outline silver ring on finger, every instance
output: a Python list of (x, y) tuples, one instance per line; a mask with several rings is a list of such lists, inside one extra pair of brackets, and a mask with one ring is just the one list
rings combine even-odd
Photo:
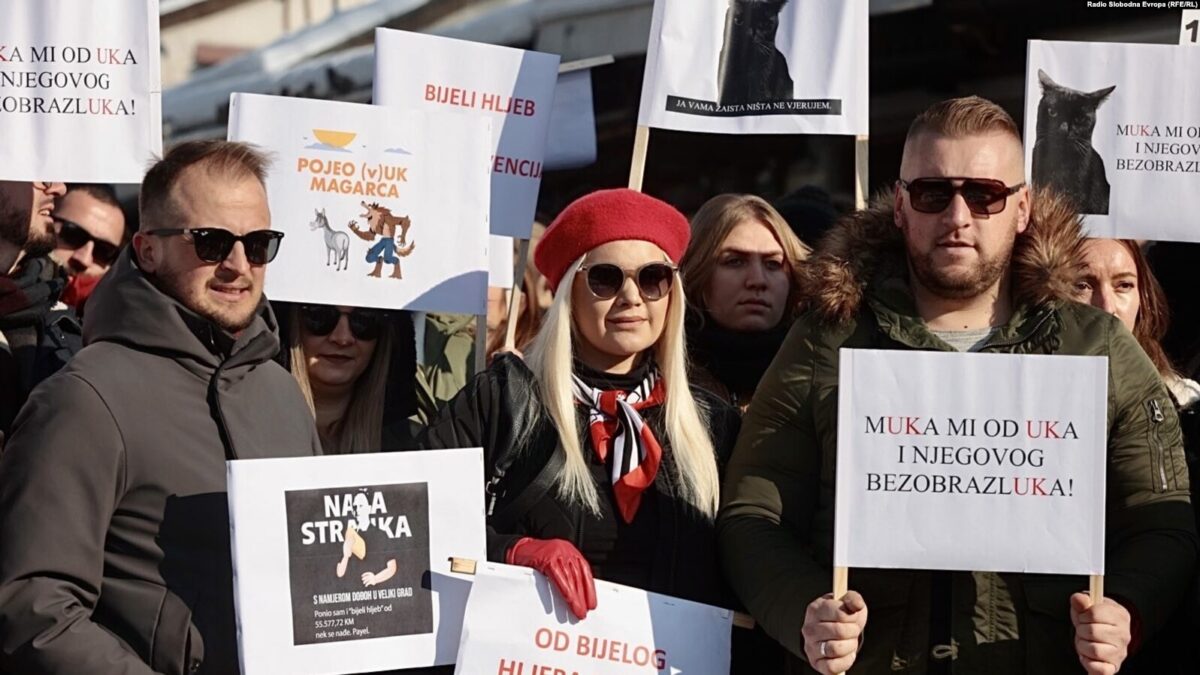
[(819, 651), (822, 658), (829, 658), (829, 655), (827, 651), (828, 640), (822, 640), (819, 644)]

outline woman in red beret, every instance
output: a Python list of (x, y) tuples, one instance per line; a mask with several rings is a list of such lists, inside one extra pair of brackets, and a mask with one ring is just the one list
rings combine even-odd
[(685, 217), (668, 204), (628, 189), (596, 191), (570, 204), (550, 226), (535, 251), (535, 262), (555, 296), (524, 361), (512, 355), (500, 355), (449, 404), (421, 438), (422, 448), (483, 446), (486, 456), (489, 560), (537, 568), (552, 580), (574, 613), (581, 618), (597, 605), (593, 577), (687, 599), (720, 604), (722, 595), (713, 521), (718, 507), (721, 468), (734, 443), (739, 423), (736, 411), (710, 394), (688, 386), (683, 323), (686, 306), (676, 266), (687, 246), (690, 231)]

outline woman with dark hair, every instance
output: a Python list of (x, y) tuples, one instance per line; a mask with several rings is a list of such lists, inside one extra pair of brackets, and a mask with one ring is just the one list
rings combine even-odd
[(801, 242), (776, 210), (764, 200), (752, 195), (724, 194), (712, 198), (701, 207), (691, 221), (692, 239), (681, 263), (681, 272), (690, 307), (687, 326), (693, 382), (717, 394), (725, 401), (744, 411), (791, 325), (797, 300), (797, 279), (800, 266), (807, 257), (810, 249)]
[(313, 412), (325, 455), (410, 449), (413, 445), (408, 417), (417, 411), (414, 390), (416, 363), (413, 325), (408, 312), (387, 312), (375, 309), (341, 306), (305, 304), (287, 306), (282, 313), (284, 360)]
[[(1179, 374), (1174, 368), (1161, 344), (1170, 324), (1169, 310), (1164, 292), (1151, 270), (1143, 250), (1136, 241), (1121, 239), (1089, 239), (1084, 244), (1084, 268), (1075, 286), (1077, 299), (1113, 314), (1131, 331), (1159, 372), (1177, 409), (1183, 433), (1185, 454), (1191, 479), (1191, 497), (1193, 510), (1200, 520), (1200, 407), (1200, 384)], [(1195, 586), (1162, 633), (1132, 656), (1122, 667), (1121, 673), (1194, 673), (1200, 655), (1194, 637), (1200, 628), (1200, 586)], [(1152, 410), (1151, 421), (1168, 419)]]

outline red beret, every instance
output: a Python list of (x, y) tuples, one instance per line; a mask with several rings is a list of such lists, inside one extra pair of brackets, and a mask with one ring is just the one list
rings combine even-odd
[(689, 223), (682, 213), (667, 203), (633, 190), (622, 188), (595, 191), (578, 199), (565, 208), (546, 230), (535, 251), (534, 260), (536, 267), (546, 279), (552, 292), (556, 289), (568, 267), (585, 254), (603, 244), (623, 240), (640, 240), (650, 242), (662, 249), (673, 262), (678, 262), (686, 250), (690, 236)]

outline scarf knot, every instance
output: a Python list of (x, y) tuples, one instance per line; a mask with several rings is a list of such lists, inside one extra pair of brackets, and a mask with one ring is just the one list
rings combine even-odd
[(665, 400), (665, 389), (657, 370), (652, 368), (643, 381), (631, 391), (602, 390), (589, 386), (577, 375), (573, 375), (573, 394), (577, 403), (587, 409), (589, 433), (593, 447), (599, 458), (608, 465), (619, 512), (625, 523), (631, 523), (638, 509), (643, 492), (653, 484), (661, 461), (662, 449), (649, 426), (639, 413), (643, 409), (663, 404)]

